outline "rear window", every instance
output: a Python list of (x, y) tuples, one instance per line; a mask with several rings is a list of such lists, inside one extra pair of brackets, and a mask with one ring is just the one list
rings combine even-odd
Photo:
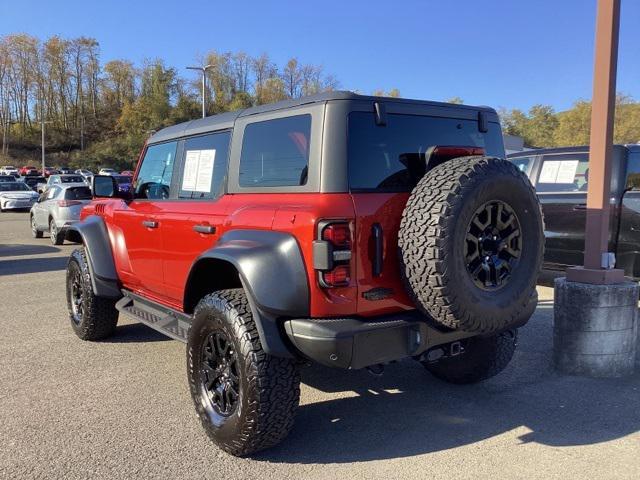
[(0, 191), (6, 192), (17, 191), (26, 191), (30, 190), (27, 185), (21, 182), (2, 182), (4, 183), (0, 183)]
[(64, 199), (68, 200), (88, 200), (92, 199), (92, 195), (91, 191), (89, 187), (76, 187), (74, 188), (70, 188), (65, 191)]
[(311, 119), (311, 115), (300, 115), (254, 123), (246, 126), (244, 132), (241, 157), (240, 162), (239, 183), (241, 187), (262, 187), (295, 186), (305, 185), (307, 181)]
[(61, 182), (62, 183), (84, 183), (84, 177), (80, 176), (62, 176), (61, 178), (60, 176)]
[(425, 116), (391, 114), (387, 116), (387, 126), (376, 126), (373, 112), (352, 112), (349, 116), (348, 145), (349, 183), (352, 191), (402, 192), (412, 190), (419, 178), (415, 173), (414, 162), (425, 162), (426, 155), (436, 146), (450, 146), (483, 147), (486, 155), (504, 157), (504, 149), (499, 125), (490, 121), (488, 133), (479, 132), (477, 121)]

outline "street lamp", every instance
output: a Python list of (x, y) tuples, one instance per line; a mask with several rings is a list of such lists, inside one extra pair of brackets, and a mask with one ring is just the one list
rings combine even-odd
[(205, 66), (189, 66), (185, 68), (192, 70), (198, 70), (202, 72), (202, 117), (204, 118), (206, 115), (206, 109), (205, 105), (206, 101), (205, 99), (206, 93), (206, 70), (214, 66), (210, 64)]

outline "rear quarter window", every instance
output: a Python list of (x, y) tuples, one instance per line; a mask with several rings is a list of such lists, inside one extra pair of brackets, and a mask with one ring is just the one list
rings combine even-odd
[(245, 127), (243, 136), (239, 175), (239, 186), (244, 187), (266, 187), (299, 186), (305, 185), (307, 181), (311, 127), (311, 115), (306, 114), (258, 122), (249, 124)]
[(409, 115), (391, 114), (387, 116), (387, 126), (377, 126), (372, 112), (353, 112), (349, 115), (348, 132), (348, 160), (349, 182), (351, 191), (365, 191), (392, 192), (412, 190), (419, 179), (412, 173), (416, 170), (410, 162), (425, 162), (427, 152), (436, 146), (483, 147), (486, 155), (504, 157), (504, 149), (500, 127), (497, 123), (490, 122), (488, 133), (479, 132), (477, 121), (449, 118)]

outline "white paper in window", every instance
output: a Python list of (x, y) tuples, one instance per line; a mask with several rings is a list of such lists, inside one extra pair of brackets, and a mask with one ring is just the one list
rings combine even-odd
[(193, 191), (196, 189), (196, 185), (198, 176), (198, 167), (200, 155), (200, 150), (191, 150), (186, 152), (185, 165), (184, 164), (183, 178), (181, 190), (186, 191)]
[(199, 163), (197, 179), (195, 191), (209, 193), (211, 190), (211, 186), (216, 149), (210, 149), (208, 150), (203, 150), (199, 151)]
[(556, 179), (556, 183), (563, 183), (565, 184), (570, 183), (574, 183), (579, 160), (569, 160), (560, 162), (560, 163)]
[(556, 181), (561, 162), (559, 161), (545, 161), (543, 164), (538, 181), (538, 183), (556, 183)]

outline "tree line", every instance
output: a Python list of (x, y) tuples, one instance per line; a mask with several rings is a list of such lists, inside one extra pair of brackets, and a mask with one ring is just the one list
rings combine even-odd
[[(159, 59), (146, 60), (139, 66), (124, 58), (101, 63), (98, 40), (87, 37), (67, 39), (55, 35), (43, 41), (26, 34), (14, 34), (0, 37), (0, 156), (6, 160), (35, 157), (40, 146), (41, 121), (45, 121), (47, 163), (89, 167), (103, 165), (130, 168), (135, 160), (145, 139), (155, 130), (201, 116), (201, 78), (196, 71), (186, 77)], [(302, 63), (295, 56), (280, 66), (266, 54), (254, 57), (242, 52), (223, 52), (211, 51), (200, 60), (202, 65), (211, 65), (207, 70), (207, 115), (313, 94), (337, 88), (339, 84), (334, 76), (325, 72), (322, 66)]]
[[(584, 100), (575, 101), (571, 109), (557, 113), (550, 105), (535, 105), (527, 112), (517, 109), (509, 110), (501, 109), (499, 113), (504, 133), (520, 136), (524, 138), (525, 145), (529, 147), (551, 147), (589, 145), (591, 112), (591, 102)], [(616, 103), (614, 123), (614, 143), (640, 143), (640, 103), (628, 95), (618, 94), (616, 98)]]

